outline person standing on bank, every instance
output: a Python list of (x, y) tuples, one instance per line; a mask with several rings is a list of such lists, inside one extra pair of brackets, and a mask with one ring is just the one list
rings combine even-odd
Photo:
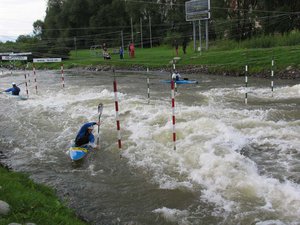
[(187, 41), (185, 39), (182, 44), (183, 53), (186, 54)]
[(120, 59), (123, 59), (124, 57), (124, 51), (122, 47), (122, 45), (119, 49), (119, 53)]
[(177, 40), (175, 40), (175, 43), (174, 41), (176, 55), (178, 58), (178, 50), (179, 46)]
[(97, 122), (87, 122), (89, 123), (85, 123), (80, 129), (75, 139), (75, 147), (79, 147), (84, 145), (88, 145), (92, 147), (93, 148), (97, 148), (97, 145), (93, 142), (95, 142), (95, 138), (92, 132), (93, 132), (94, 125), (99, 125), (99, 123)]

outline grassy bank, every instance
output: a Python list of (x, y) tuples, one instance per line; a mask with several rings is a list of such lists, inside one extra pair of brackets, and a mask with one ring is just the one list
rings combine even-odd
[(46, 225), (81, 225), (88, 224), (76, 218), (75, 214), (56, 198), (52, 189), (42, 185), (36, 184), (25, 175), (20, 173), (10, 172), (0, 166), (0, 200), (7, 202), (10, 205), (11, 211), (7, 216), (0, 217), (0, 224), (8, 224), (14, 222), (22, 224), (31, 222), (32, 223)]
[[(214, 47), (208, 51), (194, 52), (191, 43), (187, 50), (187, 54), (183, 54), (181, 50), (179, 54), (180, 59), (177, 64), (177, 68), (184, 68), (188, 66), (203, 66), (207, 68), (210, 73), (221, 73), (225, 71), (234, 72), (242, 72), (245, 65), (249, 65), (249, 74), (262, 72), (270, 70), (272, 57), (275, 61), (275, 66), (277, 70), (282, 71), (289, 67), (296, 69), (300, 69), (300, 45), (292, 46), (284, 46), (269, 48), (262, 48), (244, 49), (237, 48), (230, 50), (220, 50)], [(136, 57), (131, 59), (126, 52), (125, 55), (125, 59), (121, 60), (118, 54), (112, 54), (112, 60), (104, 60), (101, 56), (101, 52), (98, 52), (90, 50), (82, 50), (72, 51), (70, 59), (65, 61), (64, 64), (66, 68), (81, 67), (101, 65), (108, 65), (123, 68), (130, 68), (136, 66), (149, 67), (150, 69), (167, 68), (171, 68), (170, 63), (172, 59), (176, 56), (173, 48), (166, 46), (161, 46), (150, 49), (150, 48), (141, 49), (137, 48), (135, 53)], [(44, 67), (56, 69), (61, 65), (57, 64), (39, 64), (38, 67)], [(109, 52), (113, 52), (112, 48)]]
[[(275, 71), (284, 73), (287, 69), (291, 70), (300, 71), (300, 45), (286, 46), (280, 46), (269, 48), (246, 48), (245, 46), (251, 46), (250, 42), (254, 42), (254, 47), (256, 39), (246, 42), (246, 41), (239, 45), (235, 42), (227, 41), (216, 42), (208, 51), (194, 52), (192, 43), (190, 43), (187, 49), (187, 54), (184, 54), (180, 48), (179, 55), (180, 59), (177, 63), (177, 69), (183, 69), (193, 67), (205, 68), (205, 71), (216, 74), (222, 74), (225, 72), (232, 74), (243, 73), (245, 65), (249, 65), (249, 74), (269, 73), (271, 66), (271, 61), (273, 57), (275, 61)], [(171, 65), (172, 59), (176, 56), (174, 48), (167, 46), (162, 46), (151, 48), (136, 48), (135, 58), (129, 58), (127, 51), (123, 60), (119, 59), (118, 49), (109, 48), (109, 52), (111, 53), (112, 59), (108, 60), (103, 59), (101, 50), (83, 50), (71, 51), (69, 60), (64, 61), (64, 68), (85, 67), (102, 65), (113, 66), (120, 68), (129, 68), (138, 67), (142, 69), (150, 68), (151, 69), (172, 69)], [(60, 63), (48, 63), (46, 64), (36, 64), (37, 69), (42, 68), (60, 70)], [(260, 43), (264, 41), (257, 41)]]

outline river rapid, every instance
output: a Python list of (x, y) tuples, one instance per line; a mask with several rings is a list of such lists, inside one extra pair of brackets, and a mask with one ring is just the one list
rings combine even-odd
[[(172, 127), (171, 89), (169, 84), (164, 84), (159, 81), (169, 78), (169, 74), (156, 72), (143, 73), (119, 72), (91, 72), (75, 70), (65, 72), (65, 89), (62, 88), (60, 71), (37, 71), (38, 94), (35, 93), (33, 76), (30, 74), (29, 99), (24, 101), (0, 93), (0, 148), (5, 157), (1, 158), (2, 163), (10, 166), (14, 170), (28, 173), (34, 181), (48, 185), (56, 189), (58, 195), (83, 218), (96, 225), (208, 225), (300, 225), (300, 87), (299, 80), (275, 80), (273, 96), (270, 87), (270, 80), (249, 77), (248, 89), (244, 89), (244, 77), (225, 77), (209, 75), (190, 75), (188, 79), (197, 79), (200, 83), (189, 85), (179, 85), (175, 98), (176, 129), (177, 137), (176, 145), (177, 149), (173, 151)], [(82, 124), (89, 121), (98, 121), (97, 107), (100, 102), (104, 103), (100, 131), (100, 150), (92, 151), (82, 162), (73, 163), (68, 156), (68, 147)], [(122, 149), (118, 150), (115, 105), (113, 84), (114, 74), (118, 84), (119, 114), (121, 127)], [(9, 88), (12, 82), (20, 83), (24, 81), (24, 72), (15, 72), (11, 74), (4, 72), (0, 77), (0, 89)], [(150, 104), (147, 97), (147, 75), (150, 79)], [(248, 104), (243, 103), (246, 90), (248, 94)], [(25, 88), (23, 84), (21, 94), (25, 95)], [(97, 128), (93, 132), (97, 136)]]

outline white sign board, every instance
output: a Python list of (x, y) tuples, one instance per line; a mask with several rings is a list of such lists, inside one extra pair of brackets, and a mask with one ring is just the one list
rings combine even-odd
[(32, 55), (32, 53), (30, 52), (25, 52), (23, 53), (13, 53), (9, 55), (12, 56), (21, 56), (28, 55)]
[(56, 62), (61, 62), (62, 60), (62, 58), (34, 58), (33, 61), (35, 63), (41, 63)]
[(187, 21), (205, 20), (210, 19), (210, 0), (193, 0), (185, 2), (186, 20)]
[(2, 56), (2, 60), (11, 61), (27, 61), (27, 56)]
[(3, 52), (5, 53), (0, 53), (0, 56), (13, 54), (13, 52)]

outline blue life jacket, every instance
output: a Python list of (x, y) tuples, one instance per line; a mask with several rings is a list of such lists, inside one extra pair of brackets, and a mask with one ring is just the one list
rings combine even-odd
[(10, 88), (4, 91), (7, 92), (12, 92), (12, 95), (19, 95), (20, 89), (20, 88), (16, 86), (11, 88)]
[(87, 122), (89, 123), (85, 123), (80, 129), (75, 139), (75, 143), (76, 147), (78, 147), (89, 143), (93, 144), (95, 140), (94, 136), (93, 134), (88, 132), (88, 128), (96, 124), (95, 122)]

